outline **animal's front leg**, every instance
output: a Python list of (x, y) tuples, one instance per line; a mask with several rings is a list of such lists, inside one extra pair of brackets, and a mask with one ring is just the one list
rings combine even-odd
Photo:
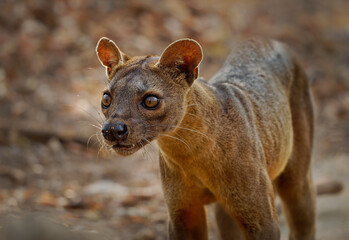
[[(254, 204), (254, 202), (247, 200), (243, 206), (238, 204), (233, 200), (230, 206), (226, 205), (227, 211), (232, 216), (237, 219), (242, 227), (244, 233), (245, 239), (250, 240), (280, 240), (280, 233), (279, 226), (277, 218), (274, 217), (269, 213), (276, 210), (271, 209), (271, 206)], [(231, 229), (224, 230), (228, 233)], [(225, 236), (222, 236), (222, 239), (225, 239)], [(259, 199), (254, 200), (258, 201)]]
[[(229, 183), (226, 185), (221, 181), (216, 182), (221, 186), (219, 194), (220, 198), (220, 202), (228, 214), (238, 221), (244, 233), (246, 239), (251, 240), (280, 240), (280, 234), (278, 218), (275, 208), (273, 188), (272, 184), (267, 174), (264, 170), (257, 171), (256, 168), (254, 174), (249, 176), (237, 175), (234, 176), (234, 182)], [(222, 179), (226, 179), (228, 178), (222, 174)], [(249, 171), (253, 171), (251, 167)], [(231, 172), (228, 176), (232, 176)]]
[(186, 178), (181, 169), (174, 166), (169, 167), (163, 158), (160, 155), (160, 169), (164, 193), (170, 217), (168, 229), (169, 239), (172, 240), (204, 240), (208, 239), (207, 234), (207, 225), (202, 190), (196, 186), (190, 179)]
[(205, 210), (203, 206), (188, 206), (181, 209), (171, 209), (171, 206), (169, 206), (170, 218), (168, 229), (169, 233), (169, 240), (202, 240), (207, 239), (207, 227)]

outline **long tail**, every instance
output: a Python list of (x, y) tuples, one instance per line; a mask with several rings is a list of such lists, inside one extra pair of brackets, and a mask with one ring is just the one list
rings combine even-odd
[(343, 189), (344, 187), (342, 182), (335, 180), (329, 180), (316, 184), (316, 191), (318, 196), (322, 195), (331, 194), (335, 194), (340, 193)]
[[(325, 180), (327, 181), (322, 181), (316, 184), (316, 192), (317, 196), (325, 195), (336, 194), (340, 193), (343, 189), (344, 187), (343, 183), (337, 180)], [(276, 205), (276, 210), (279, 215), (282, 211), (282, 208), (280, 200), (277, 200)]]

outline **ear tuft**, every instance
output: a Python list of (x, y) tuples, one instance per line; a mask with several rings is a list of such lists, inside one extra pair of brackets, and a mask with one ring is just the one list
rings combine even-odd
[(190, 84), (197, 78), (198, 72), (198, 66), (203, 58), (203, 54), (202, 49), (199, 43), (192, 39), (181, 39), (174, 42), (167, 47), (162, 54), (158, 63), (158, 67), (171, 68), (176, 68), (185, 73), (186, 74), (188, 83)]
[(99, 60), (100, 60), (101, 64), (107, 68), (107, 75), (110, 79), (111, 78), (111, 74), (113, 69), (117, 66), (123, 64), (126, 55), (121, 52), (120, 50), (113, 41), (105, 37), (104, 37), (99, 40), (96, 48), (96, 52)]

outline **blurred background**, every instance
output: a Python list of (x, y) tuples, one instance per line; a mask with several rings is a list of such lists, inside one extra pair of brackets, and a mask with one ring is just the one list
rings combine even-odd
[[(166, 239), (166, 228), (167, 212), (162, 195), (158, 170), (156, 147), (151, 146), (131, 157), (121, 158), (112, 153), (101, 150), (99, 127), (101, 121), (100, 106), (101, 93), (106, 85), (105, 71), (96, 58), (95, 47), (99, 38), (105, 36), (114, 40), (121, 50), (132, 56), (137, 55), (160, 54), (167, 45), (180, 38), (187, 37), (196, 39), (203, 47), (204, 57), (199, 74), (208, 80), (221, 65), (234, 43), (255, 36), (278, 39), (288, 44), (301, 61), (310, 79), (315, 101), (317, 117), (315, 147), (313, 157), (313, 172), (316, 182), (334, 179), (344, 182), (344, 190), (338, 195), (318, 197), (318, 229), (317, 239), (349, 239), (349, 143), (349, 1), (343, 0), (215, 0), (147, 0), (72, 0), (0, 0), (0, 215), (38, 212), (53, 215), (74, 231), (84, 231), (103, 239)], [(218, 239), (217, 231), (209, 206), (210, 239)], [(287, 232), (284, 219), (281, 214), (282, 236), (286, 240)]]

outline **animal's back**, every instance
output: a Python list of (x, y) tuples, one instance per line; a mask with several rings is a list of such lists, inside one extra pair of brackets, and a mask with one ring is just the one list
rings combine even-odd
[(251, 39), (238, 44), (235, 47), (227, 58), (222, 68), (211, 78), (210, 83), (212, 84), (216, 84), (229, 82), (235, 84), (239, 84), (240, 82), (244, 82), (244, 86), (250, 85), (254, 89), (258, 84), (260, 88), (269, 83), (262, 81), (264, 80), (269, 81), (271, 73), (276, 81), (278, 81), (288, 90), (291, 84), (292, 79), (293, 63), (292, 57), (289, 52), (289, 51), (285, 45), (277, 41), (260, 39)]
[(250, 147), (257, 147), (259, 156), (268, 166), (268, 171), (271, 178), (275, 178), (283, 169), (292, 151), (293, 134), (292, 127), (292, 119), (289, 100), (293, 77), (294, 66), (292, 58), (285, 46), (279, 42), (254, 39), (242, 43), (237, 46), (228, 57), (224, 65), (210, 81), (224, 97), (221, 100), (223, 105), (230, 109), (237, 109), (238, 112), (231, 112), (230, 114), (233, 121), (229, 124), (236, 124), (237, 128), (236, 131), (244, 131), (246, 135), (250, 135), (250, 139), (255, 139), (255, 146)]

